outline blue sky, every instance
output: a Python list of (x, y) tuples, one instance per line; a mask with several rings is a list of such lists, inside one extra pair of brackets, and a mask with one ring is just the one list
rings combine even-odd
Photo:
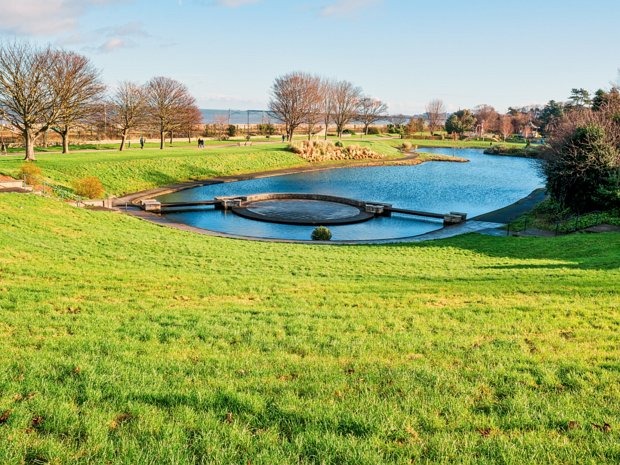
[(617, 78), (620, 65), (620, 0), (523, 0), (516, 2), (497, 0), (443, 0), (439, 2), (409, 0), (0, 0), (0, 40), (23, 39), (43, 44), (49, 43), (88, 55), (102, 72), (105, 82), (112, 87), (120, 80), (143, 82), (158, 74), (184, 81), (203, 108), (264, 109), (268, 103), (270, 86), (275, 76), (296, 69), (352, 81), (370, 95), (387, 101), (392, 112), (421, 113), (427, 101), (441, 97), (451, 111), (486, 103), (504, 111), (508, 106), (546, 103), (549, 99), (565, 100), (572, 87), (603, 88)]

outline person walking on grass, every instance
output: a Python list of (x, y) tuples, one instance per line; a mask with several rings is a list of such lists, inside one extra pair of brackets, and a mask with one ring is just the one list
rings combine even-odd
[(143, 149), (144, 147), (145, 141), (142, 135), (140, 138), (140, 148)]

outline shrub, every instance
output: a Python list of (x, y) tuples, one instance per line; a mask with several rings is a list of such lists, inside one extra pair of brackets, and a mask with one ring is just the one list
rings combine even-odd
[(35, 186), (39, 186), (42, 181), (42, 171), (37, 165), (32, 162), (25, 162), (21, 167), (19, 173), (20, 177), (25, 180), (26, 183)]
[(74, 190), (77, 195), (90, 199), (100, 198), (104, 196), (105, 191), (101, 182), (98, 178), (93, 176), (77, 180), (73, 183)]
[(340, 147), (340, 148), (344, 147), (344, 143), (343, 145), (342, 141), (336, 141), (335, 144), (336, 147)]
[(380, 135), (381, 133), (380, 128), (371, 126), (371, 127), (368, 128), (368, 130), (367, 134), (370, 135)]
[(312, 240), (319, 241), (327, 241), (331, 240), (332, 236), (331, 232), (328, 228), (323, 226), (318, 226), (320, 227), (315, 228), (312, 233), (311, 236)]
[(356, 133), (356, 132), (350, 129), (344, 129), (342, 132), (342, 134), (355, 135)]
[(620, 184), (620, 153), (614, 145), (614, 140), (600, 122), (586, 121), (570, 121), (567, 126), (556, 129), (551, 139), (544, 170), (547, 177), (547, 187), (553, 198), (563, 206), (579, 212), (585, 212), (603, 208), (613, 208), (620, 207)]
[(230, 124), (229, 126), (228, 124), (227, 130), (226, 132), (228, 137), (235, 137), (237, 133), (237, 126), (232, 124)]
[(401, 150), (405, 152), (407, 152), (411, 150), (413, 146), (410, 142), (403, 142), (401, 146)]

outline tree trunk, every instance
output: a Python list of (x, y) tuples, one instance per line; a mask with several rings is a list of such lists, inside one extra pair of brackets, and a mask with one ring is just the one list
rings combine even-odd
[(125, 128), (122, 133), (121, 143), (120, 146), (119, 151), (123, 151), (124, 149), (125, 143), (127, 136), (127, 131)]
[(365, 124), (364, 131), (364, 135), (367, 136), (368, 134), (369, 124)]
[(24, 160), (29, 161), (35, 161), (36, 159), (34, 149), (34, 138), (30, 130), (31, 129), (26, 129), (23, 134), (24, 141), (26, 153)]
[(62, 140), (62, 144), (63, 148), (62, 149), (62, 153), (65, 154), (69, 153), (69, 146), (68, 127), (65, 127), (61, 132)]
[(173, 131), (170, 131), (170, 143), (172, 146), (173, 142)]
[(160, 131), (160, 150), (163, 150), (164, 146), (164, 132), (162, 131)]

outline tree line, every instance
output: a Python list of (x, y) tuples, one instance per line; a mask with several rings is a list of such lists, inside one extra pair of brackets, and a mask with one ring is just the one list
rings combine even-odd
[(327, 129), (332, 124), (336, 126), (337, 136), (341, 137), (346, 126), (355, 120), (362, 123), (365, 135), (372, 124), (387, 117), (388, 106), (378, 99), (365, 95), (361, 88), (345, 80), (335, 80), (304, 72), (292, 72), (276, 78), (272, 86), (269, 110), (272, 116), (283, 124), (287, 140), (292, 141), (295, 130), (304, 129), (309, 137), (317, 132), (318, 127), (325, 127), (325, 138), (327, 138)]
[(112, 95), (108, 95), (99, 70), (95, 68), (88, 58), (74, 52), (54, 49), (50, 47), (38, 48), (27, 43), (0, 44), (0, 119), (8, 122), (22, 137), (26, 151), (25, 160), (35, 160), (34, 146), (37, 140), (48, 131), (55, 131), (62, 139), (63, 153), (69, 152), (69, 132), (79, 126), (103, 120), (121, 134), (120, 150), (124, 149), (129, 132), (146, 127), (157, 130), (160, 137), (160, 149), (164, 147), (164, 136), (179, 131), (189, 131), (203, 119), (194, 99), (184, 84), (168, 77), (155, 77), (142, 85), (123, 81)]

